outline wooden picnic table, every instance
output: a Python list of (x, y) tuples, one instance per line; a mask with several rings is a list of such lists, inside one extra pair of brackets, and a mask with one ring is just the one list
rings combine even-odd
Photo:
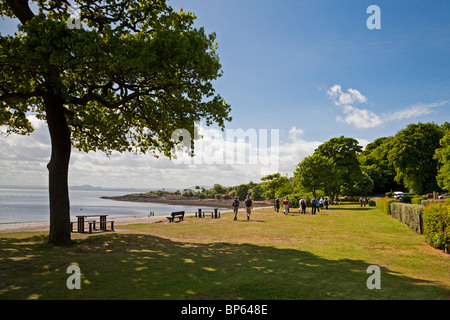
[(220, 218), (221, 215), (217, 208), (213, 211), (209, 211), (203, 210), (199, 208), (197, 213), (196, 211), (195, 213), (195, 217), (204, 218), (205, 216), (205, 214), (211, 214), (211, 218)]
[(94, 214), (90, 215), (80, 215), (76, 216), (77, 218), (77, 230), (80, 234), (85, 232), (84, 227), (86, 222), (90, 223), (89, 224), (89, 232), (92, 233), (92, 223), (94, 226), (94, 231), (95, 229), (95, 224), (97, 220), (91, 219), (94, 218), (99, 218), (100, 229), (102, 230), (106, 230), (106, 226), (107, 222), (111, 222), (111, 228), (113, 231), (113, 221), (107, 221), (107, 216), (109, 215), (103, 214)]

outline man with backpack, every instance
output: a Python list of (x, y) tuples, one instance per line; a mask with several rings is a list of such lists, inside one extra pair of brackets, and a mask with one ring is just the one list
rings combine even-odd
[(312, 211), (312, 215), (315, 215), (316, 213), (318, 202), (316, 198), (314, 196), (311, 200)]
[(234, 220), (237, 220), (237, 215), (239, 207), (239, 201), (237, 196), (236, 195), (234, 200), (233, 201), (233, 205), (232, 203), (234, 214)]
[(303, 198), (299, 201), (299, 206), (301, 210), (301, 214), (306, 214), (306, 210), (307, 204), (305, 197), (301, 197)]
[(284, 207), (284, 214), (288, 214), (289, 209), (288, 211), (289, 203), (287, 196), (283, 201), (282, 203)]
[(246, 207), (247, 211), (247, 219), (248, 221), (251, 213), (252, 204), (252, 200), (251, 197), (247, 195), (245, 202)]

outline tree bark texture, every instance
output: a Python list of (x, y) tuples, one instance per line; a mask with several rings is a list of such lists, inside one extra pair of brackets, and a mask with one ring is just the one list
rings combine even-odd
[(51, 142), (52, 148), (50, 161), (47, 166), (49, 171), (49, 193), (50, 215), (50, 225), (49, 242), (55, 244), (67, 244), (71, 242), (70, 218), (70, 206), (68, 186), (68, 173), (71, 151), (71, 134), (65, 116), (65, 109), (63, 103), (59, 97), (52, 94), (47, 94), (44, 98), (46, 108), (47, 122), (51, 138)]

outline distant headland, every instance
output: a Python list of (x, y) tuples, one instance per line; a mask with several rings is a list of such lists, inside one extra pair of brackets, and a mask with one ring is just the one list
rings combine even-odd
[[(215, 198), (203, 198), (195, 196), (185, 197), (187, 196), (172, 194), (156, 194), (152, 192), (150, 193), (141, 193), (131, 194), (120, 196), (104, 196), (100, 198), (118, 201), (140, 202), (144, 202), (163, 203), (174, 205), (184, 205), (204, 207), (232, 208), (232, 203), (233, 199), (223, 198), (219, 199)], [(267, 200), (258, 200), (253, 202), (253, 207), (268, 207), (273, 206), (273, 201)]]

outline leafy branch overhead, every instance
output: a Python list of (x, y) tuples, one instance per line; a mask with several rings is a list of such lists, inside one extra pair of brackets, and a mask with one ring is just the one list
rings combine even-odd
[(22, 22), (16, 35), (1, 37), (0, 74), (0, 123), (9, 125), (10, 131), (23, 134), (31, 132), (32, 128), (25, 115), (29, 111), (38, 113), (39, 117), (45, 119), (46, 113), (43, 98), (50, 89), (58, 96), (64, 106), (64, 110), (72, 135), (72, 144), (80, 150), (125, 151), (145, 152), (158, 149), (169, 157), (175, 143), (171, 139), (172, 131), (182, 128), (193, 131), (194, 121), (203, 118), (207, 124), (217, 123), (223, 127), (225, 121), (231, 120), (228, 115), (230, 107), (214, 90), (212, 82), (222, 75), (214, 33), (207, 35), (203, 28), (193, 28), (194, 14), (182, 11), (177, 13), (163, 1), (77, 1), (82, 27), (74, 30), (67, 27), (69, 1), (38, 1), (39, 12), (35, 14), (24, 9), (12, 13), (13, 4), (20, 6), (21, 1), (6, 1), (10, 7), (2, 3), (1, 16), (17, 17)]

